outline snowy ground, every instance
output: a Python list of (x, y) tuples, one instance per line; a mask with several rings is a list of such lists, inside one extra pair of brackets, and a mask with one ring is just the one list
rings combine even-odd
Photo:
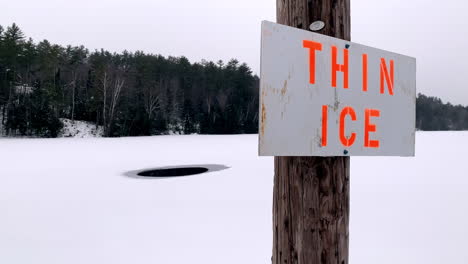
[[(0, 139), (0, 263), (82, 264), (121, 263), (175, 263), (179, 264), (194, 263), (270, 263), (272, 239), (271, 216), (273, 177), (273, 158), (257, 158), (257, 135), (237, 136), (166, 136), (112, 139), (98, 138), (76, 139)], [(360, 157), (351, 159), (351, 218), (350, 263), (358, 264), (445, 263), (468, 263), (468, 176), (466, 162), (468, 132), (417, 132), (417, 158)], [(226, 165), (228, 169), (195, 176), (166, 179), (144, 179), (127, 176), (129, 171), (178, 164), (211, 164)]]
[(87, 137), (100, 137), (103, 135), (103, 131), (102, 127), (96, 127), (95, 123), (90, 122), (75, 120), (74, 121), (69, 119), (61, 118), (61, 122), (63, 123), (63, 127), (61, 132), (59, 136), (62, 137), (89, 138)]
[[(101, 126), (96, 127), (95, 123), (84, 121), (74, 120), (73, 122), (71, 119), (59, 118), (63, 125), (63, 127), (59, 133), (58, 137), (66, 137), (83, 138), (98, 137), (102, 137), (103, 133), (103, 128)], [(1, 122), (0, 123), (0, 137), (10, 137), (14, 138), (15, 136), (11, 136), (6, 135), (6, 131), (3, 128)], [(34, 136), (25, 136), (21, 138), (34, 138)], [(2, 119), (1, 112), (0, 110), (0, 120)], [(20, 136), (16, 136), (17, 138)]]

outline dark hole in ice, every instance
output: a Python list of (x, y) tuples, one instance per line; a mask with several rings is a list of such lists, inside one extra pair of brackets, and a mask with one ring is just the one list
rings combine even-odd
[(168, 166), (156, 168), (149, 168), (138, 170), (126, 172), (123, 175), (136, 178), (156, 179), (160, 179), (183, 176), (198, 175), (203, 173), (207, 173), (220, 171), (230, 168), (224, 165), (214, 164), (186, 164), (184, 165), (178, 165)]
[(140, 172), (136, 175), (142, 176), (149, 177), (169, 177), (186, 176), (199, 174), (207, 172), (209, 170), (208, 168), (200, 167), (181, 167), (177, 168), (167, 168), (148, 170)]

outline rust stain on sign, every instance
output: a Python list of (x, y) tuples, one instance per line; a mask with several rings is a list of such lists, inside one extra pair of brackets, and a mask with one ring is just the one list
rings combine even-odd
[(266, 120), (266, 111), (265, 106), (262, 102), (261, 113), (261, 123), (260, 134), (263, 135), (264, 133), (265, 124)]
[(284, 96), (287, 91), (287, 88), (288, 82), (289, 81), (285, 80), (283, 87), (281, 90), (281, 95)]

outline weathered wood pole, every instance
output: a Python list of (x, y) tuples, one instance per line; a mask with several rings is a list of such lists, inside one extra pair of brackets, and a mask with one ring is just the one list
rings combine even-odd
[[(272, 264), (348, 264), (349, 238), (349, 203), (350, 157), (275, 157), (274, 201), (273, 206), (273, 249)], [(343, 39), (350, 40), (350, 0), (277, 0), (277, 22), (282, 24), (307, 30), (311, 23), (318, 20), (324, 21), (326, 25), (319, 33)]]

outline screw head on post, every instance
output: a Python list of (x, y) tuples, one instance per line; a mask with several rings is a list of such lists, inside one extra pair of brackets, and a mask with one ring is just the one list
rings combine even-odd
[(325, 27), (325, 23), (323, 21), (317, 20), (319, 21), (315, 21), (309, 26), (311, 27), (309, 27), (311, 31), (318, 31), (324, 28)]

